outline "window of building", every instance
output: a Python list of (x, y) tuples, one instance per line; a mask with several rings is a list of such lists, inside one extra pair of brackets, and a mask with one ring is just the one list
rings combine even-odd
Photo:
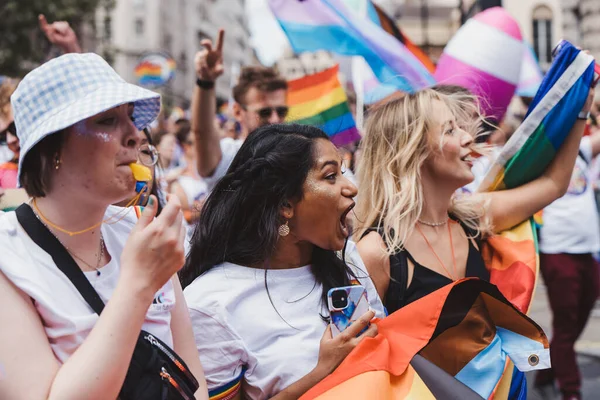
[(178, 63), (177, 67), (184, 72), (188, 71), (187, 70), (188, 64), (188, 60), (187, 55), (183, 50), (180, 54), (179, 61), (179, 65)]
[(167, 33), (163, 36), (162, 45), (163, 49), (170, 53), (172, 50), (172, 44), (173, 38), (172, 40), (172, 35)]
[(203, 21), (207, 21), (208, 19), (208, 11), (206, 7), (203, 3), (197, 5), (197, 10), (199, 18)]
[(542, 67), (546, 67), (551, 63), (552, 57), (552, 48), (554, 41), (552, 35), (553, 12), (548, 6), (539, 6), (534, 9), (532, 17), (533, 17), (533, 47)]
[(107, 14), (104, 18), (103, 24), (104, 30), (104, 38), (105, 40), (110, 42), (112, 38), (112, 21), (111, 16)]
[(245, 49), (246, 47), (246, 41), (242, 38), (238, 37), (236, 40), (237, 43), (240, 49)]
[(135, 22), (135, 33), (139, 36), (143, 35), (144, 31), (144, 21), (141, 19), (136, 19)]

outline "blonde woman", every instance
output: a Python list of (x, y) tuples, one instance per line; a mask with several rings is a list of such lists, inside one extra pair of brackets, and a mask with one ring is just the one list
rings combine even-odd
[[(567, 190), (586, 120), (577, 120), (555, 158), (541, 177), (518, 188), (497, 192), (458, 196), (455, 191), (473, 181), (471, 154), (474, 148), (473, 109), (475, 101), (465, 101), (465, 96), (446, 95), (434, 90), (429, 89), (389, 101), (371, 111), (362, 143), (362, 155), (358, 167), (358, 184), (361, 190), (358, 196), (356, 212), (359, 225), (356, 237), (361, 238), (358, 249), (384, 303), (390, 313), (456, 280), (467, 277), (477, 277), (488, 280), (489, 276), (479, 251), (478, 240), (494, 233), (502, 231), (518, 224), (563, 195)], [(581, 113), (587, 113), (591, 105), (594, 91), (592, 88)]]

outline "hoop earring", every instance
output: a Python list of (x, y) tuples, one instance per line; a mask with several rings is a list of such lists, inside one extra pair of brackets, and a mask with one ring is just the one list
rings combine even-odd
[(57, 154), (55, 157), (54, 162), (54, 166), (55, 170), (58, 170), (60, 168), (61, 162), (59, 155)]
[(278, 234), (283, 237), (289, 235), (290, 231), (290, 229), (288, 225), (288, 221), (286, 221), (285, 224), (280, 225), (278, 229)]

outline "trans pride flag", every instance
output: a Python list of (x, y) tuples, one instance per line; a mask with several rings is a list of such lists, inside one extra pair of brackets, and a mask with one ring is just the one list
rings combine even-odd
[[(393, 37), (395, 38), (411, 52), (423, 65), (432, 75), (435, 70), (435, 65), (427, 55), (405, 35), (392, 19), (376, 4), (369, 0), (343, 0), (347, 7), (351, 10), (357, 12), (360, 17), (360, 9), (366, 7), (366, 17)], [(369, 66), (363, 60), (362, 68), (357, 72), (353, 72), (353, 79), (355, 87), (360, 85), (363, 89), (363, 93), (364, 103), (368, 105), (378, 102), (399, 91), (396, 87), (379, 81)], [(356, 65), (357, 64), (353, 64), (353, 69)]]
[[(404, 45), (423, 65), (432, 75), (435, 71), (435, 65), (427, 55), (405, 35), (392, 19), (377, 5), (370, 0), (362, 0), (368, 2), (368, 15), (371, 20), (386, 32), (394, 37)], [(364, 100), (365, 104), (372, 104), (381, 100), (389, 96), (398, 91), (394, 86), (378, 81), (370, 69), (365, 72), (364, 83)]]
[(338, 65), (324, 71), (288, 82), (288, 93), (287, 101), (290, 108), (286, 121), (317, 126), (326, 132), (336, 146), (341, 146), (359, 140), (360, 136), (357, 129), (347, 101), (347, 97), (338, 79)]
[(528, 97), (534, 97), (538, 90), (543, 79), (543, 73), (540, 67), (536, 54), (530, 44), (524, 41), (525, 50), (523, 55), (523, 59), (521, 67), (520, 80), (516, 92), (517, 96)]
[(342, 0), (269, 0), (270, 7), (289, 40), (295, 53), (309, 51), (326, 50), (341, 55), (363, 57), (379, 81), (395, 87), (396, 89), (411, 93), (435, 83), (432, 75), (415, 56), (399, 41), (370, 20), (359, 17), (349, 10)]

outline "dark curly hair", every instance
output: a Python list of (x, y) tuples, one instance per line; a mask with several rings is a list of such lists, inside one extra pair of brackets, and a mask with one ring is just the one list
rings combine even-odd
[[(292, 124), (275, 124), (261, 127), (250, 134), (235, 157), (227, 173), (217, 184), (207, 199), (193, 235), (191, 249), (180, 275), (182, 286), (186, 287), (198, 277), (215, 266), (225, 262), (246, 266), (262, 265), (268, 271), (268, 260), (273, 255), (279, 238), (278, 227), (284, 222), (279, 212), (288, 200), (300, 200), (303, 196), (303, 186), (314, 161), (316, 139), (330, 140), (322, 130), (311, 126)], [(355, 275), (345, 262), (332, 250), (315, 247), (312, 254), (311, 267), (317, 282), (323, 285), (322, 301), (326, 304), (328, 290), (334, 287), (347, 286)]]

